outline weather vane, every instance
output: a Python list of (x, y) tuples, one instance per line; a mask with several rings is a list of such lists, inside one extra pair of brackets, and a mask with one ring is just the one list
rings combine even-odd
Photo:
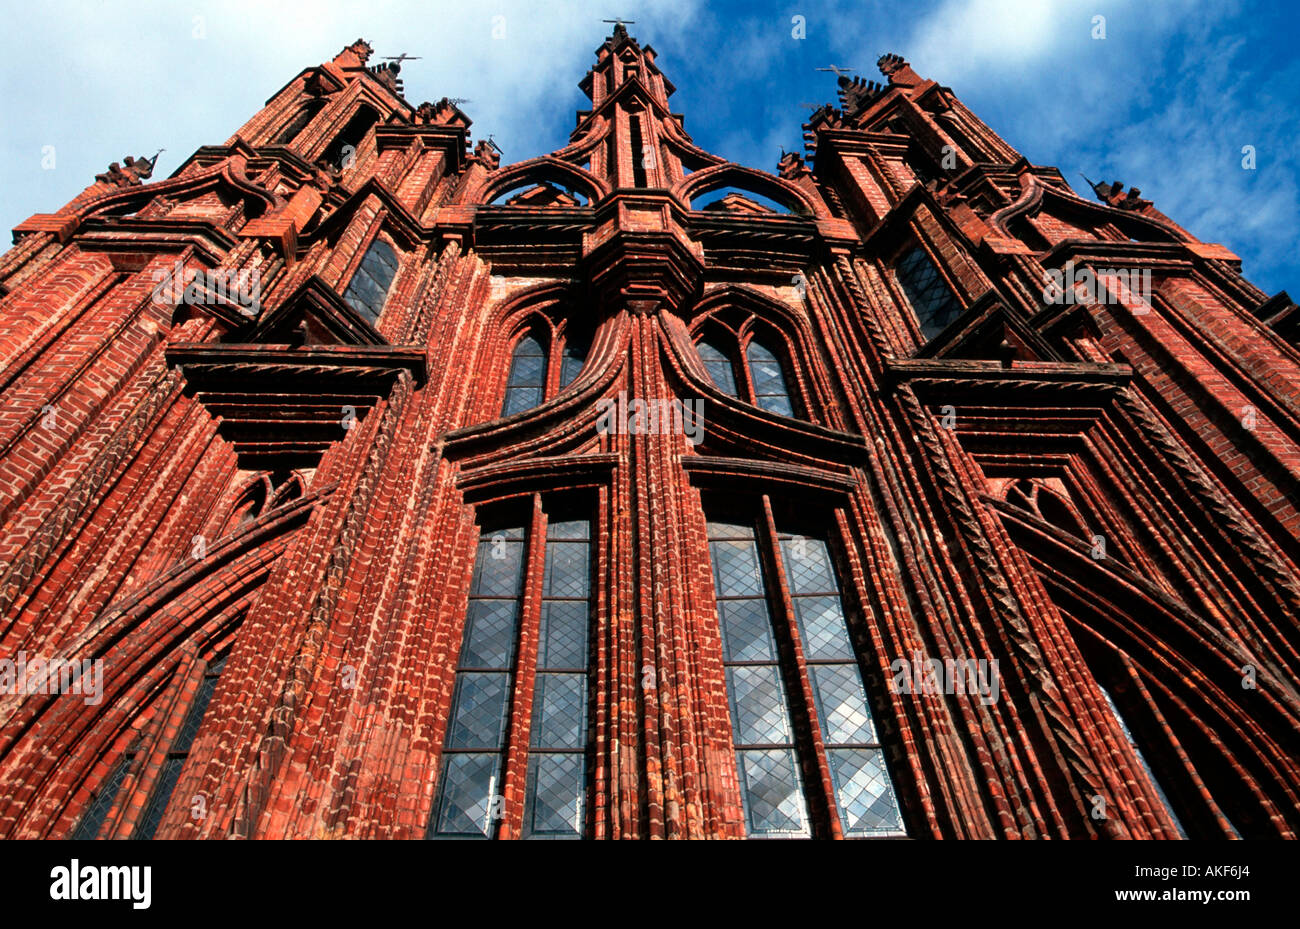
[(400, 66), (400, 63), (406, 60), (418, 60), (422, 58), (422, 56), (411, 56), (406, 53), (402, 53), (397, 56), (383, 56), (384, 60), (397, 62)]
[(613, 19), (603, 19), (602, 22), (608, 23), (612, 23), (623, 26), (636, 23), (636, 21), (626, 20), (617, 17)]
[(814, 70), (826, 72), (833, 72), (838, 76), (842, 76), (846, 73), (856, 72), (858, 69), (853, 67), (830, 65), (831, 66), (817, 68)]

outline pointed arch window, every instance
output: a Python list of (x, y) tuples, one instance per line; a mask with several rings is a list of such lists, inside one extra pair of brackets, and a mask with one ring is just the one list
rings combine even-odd
[(381, 239), (376, 238), (364, 256), (345, 293), (343, 299), (372, 325), (376, 324), (382, 312), (399, 264), (397, 255), (393, 248)]
[[(588, 712), (590, 631), (593, 600), (591, 523), (580, 510), (557, 510), (553, 516), (536, 504), (531, 516), (485, 525), (480, 534), (438, 788), (426, 835), (430, 838), (580, 838), (586, 833), (589, 754)], [(507, 783), (522, 771), (522, 783)], [(542, 546), (530, 545), (530, 539), (543, 538)]]
[[(546, 335), (537, 329), (525, 333), (516, 344), (512, 355), (501, 416), (509, 416), (536, 407), (545, 400), (571, 385), (578, 377), (584, 367), (590, 344), (590, 336), (579, 330), (571, 331), (566, 327), (559, 332)], [(546, 342), (550, 342), (553, 350), (547, 351)]]
[(897, 280), (913, 310), (924, 338), (927, 342), (939, 334), (961, 314), (963, 307), (938, 269), (922, 247), (914, 246), (903, 254), (895, 263), (895, 273)]
[(793, 410), (780, 361), (772, 351), (758, 341), (751, 341), (746, 353), (755, 403), (766, 410), (787, 416), (793, 416)]
[(535, 337), (528, 335), (521, 339), (514, 350), (506, 391), (503, 415), (508, 416), (534, 407), (540, 404), (544, 398), (547, 368), (546, 352)]
[(707, 341), (703, 341), (698, 345), (698, 350), (707, 372), (711, 380), (720, 390), (729, 395), (735, 397), (739, 396), (731, 360), (723, 351)]
[[(728, 329), (718, 328), (696, 344), (697, 350), (706, 372), (714, 385), (724, 393), (783, 416), (796, 416), (795, 406), (788, 386), (786, 367), (777, 351), (773, 350), (770, 334), (755, 336), (747, 332), (738, 337)], [(736, 363), (743, 358), (743, 364)]]
[[(747, 835), (754, 837), (880, 837), (905, 835), (901, 812), (866, 696), (861, 672), (847, 626), (837, 575), (826, 538), (778, 531), (766, 502), (759, 518), (710, 518), (707, 526), (737, 764)], [(831, 783), (829, 794), (821, 785)]]

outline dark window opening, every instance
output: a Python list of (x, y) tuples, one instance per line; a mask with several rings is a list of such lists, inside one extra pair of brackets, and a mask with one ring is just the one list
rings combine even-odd
[(291, 120), (276, 137), (274, 144), (283, 145), (289, 145), (302, 132), (311, 121), (324, 107), (325, 100), (316, 100), (310, 102), (300, 109)]
[(362, 105), (326, 150), (322, 158), (324, 162), (332, 167), (342, 169), (349, 155), (354, 156), (371, 127), (379, 122), (380, 114), (371, 107)]
[(957, 298), (924, 250), (918, 246), (905, 253), (896, 264), (897, 279), (913, 309), (924, 338), (928, 341), (939, 334), (961, 314), (963, 308)]
[(645, 155), (640, 116), (634, 114), (629, 116), (632, 157), (633, 178), (634, 186), (639, 187), (647, 187), (647, 179), (644, 162)]
[(381, 314), (398, 267), (398, 258), (392, 247), (377, 237), (364, 256), (345, 293), (343, 299), (372, 325), (376, 324)]

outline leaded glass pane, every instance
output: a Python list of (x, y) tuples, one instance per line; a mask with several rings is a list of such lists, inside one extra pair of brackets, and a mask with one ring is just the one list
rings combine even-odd
[(532, 336), (527, 336), (520, 341), (514, 352), (512, 365), (508, 382), (510, 386), (542, 386), (545, 382), (546, 355), (542, 347)]
[(792, 592), (796, 595), (818, 593), (837, 593), (838, 589), (828, 550), (824, 541), (801, 536), (781, 540), (782, 554)]
[(761, 598), (719, 601), (718, 606), (720, 612), (725, 662), (775, 661), (777, 657), (771, 634), (771, 624), (766, 601)]
[(224, 658), (208, 669), (200, 684), (193, 703), (170, 751), (176, 753), (188, 752), (198, 731), (210, 702), (214, 694), (219, 674), (224, 666)]
[(928, 340), (933, 338), (945, 329), (962, 311), (961, 305), (924, 250), (916, 246), (900, 258), (896, 266), (897, 279), (913, 309), (924, 337)]
[(473, 585), (471, 589), (471, 596), (496, 597), (517, 597), (520, 589), (520, 578), (524, 548), (522, 541), (510, 538), (503, 532), (485, 533), (478, 546)]
[(588, 520), (552, 520), (548, 523), (547, 538), (557, 540), (585, 540), (589, 538), (590, 524)]
[(494, 753), (454, 753), (447, 756), (441, 786), (441, 801), (437, 821), (437, 834), (485, 837), (491, 836), (494, 807), (493, 798), (495, 793), (499, 756)]
[(363, 267), (368, 267), (377, 279), (383, 279), (382, 272), (387, 271), (389, 276), (397, 270), (398, 262), (395, 252), (382, 240), (376, 239), (364, 257), (362, 263)]
[(585, 758), (580, 752), (534, 754), (530, 759), (526, 811), (526, 831), (529, 837), (581, 837), (585, 794)]
[(764, 409), (783, 415), (792, 415), (792, 408), (784, 376), (779, 361), (769, 349), (757, 342), (751, 342), (747, 351), (750, 373), (754, 389), (756, 403)]
[(734, 736), (737, 745), (782, 744), (791, 742), (783, 685), (776, 665), (738, 665), (727, 668), (727, 678), (732, 701)]
[(840, 664), (810, 665), (809, 670), (825, 742), (829, 745), (875, 743), (876, 737), (857, 664)]
[(843, 828), (846, 835), (854, 836), (881, 835), (901, 835), (905, 833), (899, 809), (884, 762), (883, 753), (880, 749), (829, 749), (828, 754)]
[(569, 674), (545, 673), (537, 675), (531, 747), (547, 749), (582, 748), (586, 741), (586, 727), (585, 712), (587, 681), (585, 673)]
[(576, 379), (584, 366), (588, 348), (585, 340), (571, 336), (566, 339), (562, 355), (561, 370), (561, 387), (566, 387)]
[(128, 753), (116, 764), (83, 815), (71, 837), (77, 840), (91, 840), (96, 839), (126, 778), (131, 762), (135, 757), (134, 753)]
[(164, 762), (160, 776), (143, 818), (134, 837), (141, 840), (148, 840), (152, 838), (161, 822), (171, 796), (179, 779), (185, 761), (185, 757), (167, 757)]
[(380, 282), (376, 281), (365, 265), (357, 270), (349, 287), (350, 294), (354, 299), (358, 299), (372, 309), (381, 305), (385, 294), (385, 288)]
[(539, 669), (585, 668), (587, 661), (588, 650), (587, 639), (587, 628), (589, 605), (587, 601), (546, 601), (542, 606), (538, 664)]
[(534, 387), (507, 387), (505, 404), (503, 408), (503, 416), (508, 416), (531, 409), (541, 404), (544, 396), (543, 387), (538, 386)]
[(805, 657), (808, 661), (854, 658), (854, 653), (844, 620), (840, 598), (836, 596), (802, 596), (794, 598), (794, 606)]
[(757, 402), (760, 407), (770, 412), (785, 416), (793, 416), (793, 409), (788, 396), (783, 394), (779, 395), (773, 395), (757, 396)]
[(472, 599), (468, 605), (466, 637), (460, 660), (460, 666), (466, 668), (482, 668), (509, 669), (515, 641), (518, 601), (513, 599), (506, 600)]
[(733, 368), (730, 360), (726, 354), (708, 342), (701, 342), (698, 346), (698, 350), (707, 372), (711, 380), (718, 389), (727, 394), (733, 396), (738, 395)]
[(584, 598), (588, 597), (590, 568), (588, 553), (590, 545), (586, 542), (568, 542), (548, 541), (547, 546), (545, 578), (543, 596), (548, 597), (573, 598)]
[(545, 350), (533, 336), (524, 336), (514, 350), (507, 386), (503, 415), (508, 416), (535, 407), (543, 401), (547, 366)]
[(546, 363), (544, 355), (535, 355), (517, 353), (512, 368), (509, 384), (514, 387), (531, 386), (540, 386), (544, 384)]
[(748, 524), (732, 523), (717, 521), (710, 521), (707, 525), (707, 534), (709, 539), (751, 539), (755, 537), (755, 531), (753, 526)]
[(717, 594), (721, 597), (750, 596), (762, 595), (763, 589), (755, 542), (751, 540), (715, 540), (710, 543)]
[(742, 794), (749, 835), (774, 835), (797, 836), (809, 834), (801, 782), (793, 749), (783, 749), (745, 750), (737, 752), (737, 764), (742, 786)]
[(398, 259), (390, 246), (380, 240), (375, 240), (363, 258), (344, 294), (344, 300), (372, 323), (377, 321), (382, 311), (398, 267)]
[(503, 744), (510, 674), (502, 672), (458, 672), (452, 720), (447, 745), (449, 749), (499, 750)]

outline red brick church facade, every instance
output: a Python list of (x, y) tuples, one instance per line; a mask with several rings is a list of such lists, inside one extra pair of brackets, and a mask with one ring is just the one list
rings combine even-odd
[[(409, 105), (394, 65), (370, 66), (363, 40), (294, 78), (224, 144), (200, 148), (167, 180), (147, 160), (115, 164), (66, 207), (21, 223), (0, 272), (0, 837), (183, 838), (1294, 837), (1300, 828), (1300, 505), (1300, 309), (1249, 284), (1228, 248), (1199, 241), (1137, 193), (1098, 183), (1096, 202), (1076, 196), (1056, 169), (1032, 165), (943, 88), (892, 54), (880, 59), (883, 84), (841, 77), (839, 107), (823, 106), (805, 125), (810, 158), (786, 154), (775, 175), (726, 162), (692, 144), (654, 53), (617, 26), (580, 86), (592, 101), (562, 150), (506, 167), (453, 101)], [(95, 696), (61, 672), (100, 667)]]

